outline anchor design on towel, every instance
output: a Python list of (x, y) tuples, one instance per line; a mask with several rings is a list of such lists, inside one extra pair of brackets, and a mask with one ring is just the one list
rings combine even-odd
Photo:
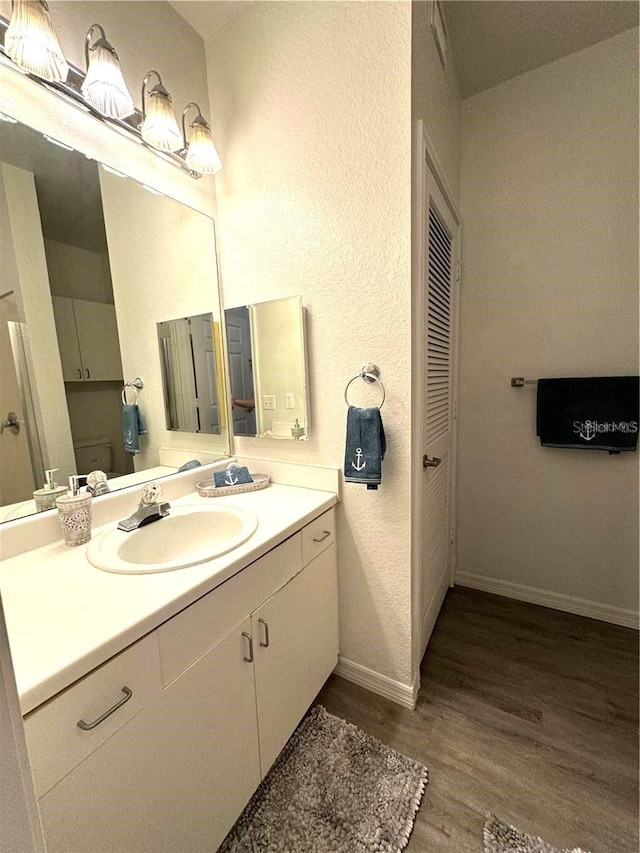
[(584, 440), (589, 441), (594, 438), (596, 433), (595, 426), (592, 421), (588, 420), (582, 425), (582, 429), (578, 435)]
[(361, 461), (363, 454), (361, 448), (356, 448), (356, 462), (351, 463), (352, 467), (357, 471), (361, 471), (365, 468), (367, 463)]
[(231, 469), (228, 469), (226, 472), (225, 481), (228, 485), (232, 486), (237, 484), (238, 482), (238, 478), (233, 478), (233, 473)]

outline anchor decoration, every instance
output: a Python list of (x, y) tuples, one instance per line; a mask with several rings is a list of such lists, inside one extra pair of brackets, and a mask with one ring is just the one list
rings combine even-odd
[(580, 431), (579, 436), (586, 441), (591, 441), (595, 437), (596, 433), (595, 424), (590, 420), (588, 420), (583, 423)]
[(366, 461), (362, 462), (362, 455), (363, 457), (362, 449), (358, 447), (356, 450), (356, 462), (351, 463), (352, 467), (357, 471), (362, 471), (366, 466)]
[(232, 486), (236, 485), (238, 482), (238, 477), (234, 478), (232, 469), (227, 469), (225, 479), (225, 484)]
[(126, 434), (126, 443), (127, 445), (131, 445), (134, 443), (133, 438), (132, 430), (130, 429), (129, 429)]

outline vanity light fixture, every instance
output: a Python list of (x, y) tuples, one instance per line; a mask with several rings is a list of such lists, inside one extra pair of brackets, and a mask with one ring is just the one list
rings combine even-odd
[[(117, 53), (106, 38), (103, 26), (94, 23), (86, 33), (85, 48), (86, 76), (81, 87), (82, 94), (87, 102), (105, 116), (122, 119), (133, 114), (135, 110), (134, 102), (128, 90), (121, 70)], [(96, 30), (101, 34), (92, 46), (91, 41)]]
[(182, 129), (184, 140), (187, 145), (187, 135), (185, 125), (186, 114), (191, 107), (195, 107), (198, 113), (190, 125), (191, 134), (189, 139), (185, 158), (187, 166), (194, 172), (201, 174), (215, 174), (223, 168), (222, 163), (215, 147), (209, 125), (204, 118), (199, 107), (195, 102), (191, 102), (184, 109), (182, 115)]
[[(172, 152), (180, 151), (184, 147), (183, 139), (176, 121), (170, 96), (162, 83), (161, 77), (157, 71), (152, 70), (145, 76), (142, 86), (142, 113), (143, 119), (140, 129), (142, 139), (153, 147), (161, 151)], [(158, 78), (158, 83), (148, 92), (149, 102), (147, 109), (145, 96), (148, 82), (152, 74)]]
[(5, 49), (7, 54), (14, 63), (24, 70), (48, 81), (55, 82), (62, 82), (66, 80), (69, 69), (52, 24), (47, 3), (43, 0), (12, 0), (12, 15), (5, 37)]

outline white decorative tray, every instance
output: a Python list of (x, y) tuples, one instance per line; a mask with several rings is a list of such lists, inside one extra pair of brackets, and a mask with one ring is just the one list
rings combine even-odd
[(256, 473), (251, 475), (253, 482), (231, 486), (216, 487), (213, 479), (200, 481), (196, 484), (196, 488), (199, 494), (203, 497), (210, 497), (225, 496), (254, 491), (266, 488), (270, 482), (270, 475)]

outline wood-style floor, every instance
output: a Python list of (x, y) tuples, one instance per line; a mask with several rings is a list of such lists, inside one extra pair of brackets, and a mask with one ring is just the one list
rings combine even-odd
[(414, 713), (333, 675), (317, 698), (329, 711), (348, 720), (403, 753), (427, 764), (430, 778), (406, 853), (482, 853), (483, 814), (488, 811), (559, 848), (581, 847), (592, 853), (638, 853), (638, 633), (632, 630), (460, 587), (449, 591), (422, 666), (421, 692)]

